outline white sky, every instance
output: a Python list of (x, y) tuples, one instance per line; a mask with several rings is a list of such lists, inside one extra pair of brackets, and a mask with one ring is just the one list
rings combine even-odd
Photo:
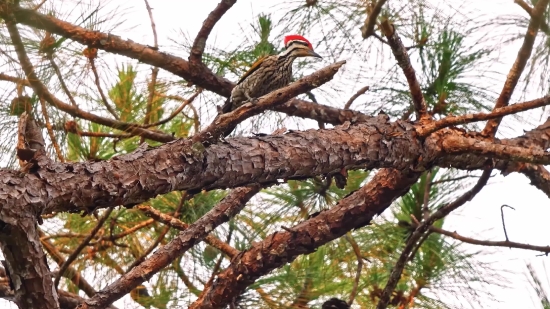
[[(500, 215), (500, 205), (505, 204), (512, 206), (517, 210), (505, 209), (507, 229), (510, 240), (540, 245), (549, 245), (550, 225), (547, 220), (550, 216), (550, 204), (547, 197), (529, 184), (527, 179), (521, 175), (515, 174), (505, 177), (499, 176), (494, 178), (486, 188), (456, 214), (451, 215), (446, 222), (445, 229), (454, 230), (463, 235), (485, 240), (504, 240)], [(501, 268), (513, 273), (509, 278), (513, 284), (511, 289), (494, 288), (492, 292), (501, 303), (497, 304), (488, 300), (486, 308), (514, 309), (519, 308), (537, 308), (533, 302), (534, 292), (525, 279), (525, 262), (530, 261), (534, 263), (540, 275), (544, 278), (544, 270), (541, 266), (547, 257), (537, 257), (538, 252), (501, 248), (491, 250), (496, 253), (483, 258), (484, 261), (494, 261), (497, 268)], [(198, 31), (204, 19), (220, 0), (186, 0), (182, 1), (166, 0), (150, 0), (159, 36), (159, 46), (174, 46), (167, 38), (178, 38), (177, 30), (182, 29), (193, 37)], [(231, 44), (236, 36), (240, 35), (239, 23), (247, 23), (259, 12), (272, 12), (271, 6), (283, 1), (265, 0), (258, 1), (246, 0), (238, 0), (237, 4), (228, 12), (216, 26), (210, 38), (210, 44), (215, 39), (218, 46), (226, 46)], [(132, 9), (122, 11), (128, 25), (140, 25), (130, 31), (115, 34), (145, 44), (153, 44), (148, 15), (144, 7), (143, 1), (134, 1)], [(496, 14), (522, 14), (521, 9), (510, 0), (487, 0), (476, 3), (481, 12)], [(508, 71), (519, 48), (519, 44), (511, 45), (501, 56), (502, 63), (493, 68), (505, 74)], [(516, 124), (516, 135), (532, 127)], [(124, 302), (116, 302), (120, 308), (124, 308)], [(480, 246), (469, 246), (475, 250), (480, 250)], [(343, 105), (347, 98), (338, 104)], [(112, 1), (116, 3), (125, 3), (122, 1)], [(0, 301), (0, 305), (6, 302)], [(10, 307), (15, 308), (12, 303)]]

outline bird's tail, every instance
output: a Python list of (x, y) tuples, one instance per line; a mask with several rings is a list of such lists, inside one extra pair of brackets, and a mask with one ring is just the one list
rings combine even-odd
[(223, 113), (227, 113), (231, 111), (232, 109), (232, 104), (230, 96), (226, 101), (222, 107), (221, 112)]

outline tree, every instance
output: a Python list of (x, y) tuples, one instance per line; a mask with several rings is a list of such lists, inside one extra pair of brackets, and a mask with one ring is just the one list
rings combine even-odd
[[(5, 258), (1, 297), (13, 300), (19, 308), (104, 308), (127, 295), (141, 307), (169, 308), (179, 305), (194, 308), (314, 308), (335, 297), (361, 308), (446, 308), (454, 306), (437, 297), (437, 292), (456, 292), (442, 283), (454, 282), (464, 298), (480, 302), (480, 292), (469, 286), (473, 280), (485, 285), (496, 283), (480, 275), (486, 270), (454, 240), (486, 246), (512, 247), (548, 253), (550, 248), (513, 242), (473, 239), (444, 229), (446, 216), (477, 196), (494, 173), (522, 173), (540, 190), (550, 196), (547, 121), (515, 138), (495, 137), (503, 117), (542, 108), (550, 103), (548, 95), (511, 105), (513, 92), (526, 97), (532, 84), (539, 82), (539, 92), (547, 93), (548, 0), (516, 1), (526, 16), (514, 25), (523, 31), (521, 48), (502, 85), (495, 91), (480, 82), (493, 76), (481, 69), (494, 64), (501, 45), (487, 44), (487, 31), (502, 22), (447, 11), (427, 1), (296, 1), (279, 6), (284, 15), (277, 17), (262, 14), (242, 31), (247, 35), (235, 51), (206, 43), (217, 22), (236, 4), (236, 0), (221, 0), (206, 18), (197, 35), (183, 41), (186, 59), (163, 51), (157, 40), (152, 3), (145, 1), (155, 39), (151, 46), (118, 37), (116, 15), (102, 4), (78, 2), (67, 9), (67, 2), (0, 1), (4, 74), (0, 74), (6, 104), (2, 104), (2, 168), (0, 174), (0, 247)], [(280, 37), (292, 31), (308, 36), (328, 55), (329, 65), (232, 112), (220, 116), (214, 109), (232, 90), (234, 77), (243, 73), (258, 56), (280, 52)], [(292, 116), (315, 120), (319, 128), (302, 124), (299, 131), (282, 127)], [(341, 94), (351, 80), (357, 91), (349, 100), (342, 99)], [(375, 61), (378, 70), (365, 79), (365, 60)], [(299, 62), (300, 74), (319, 67), (318, 63)], [(238, 125), (232, 137), (222, 138), (223, 131)], [(369, 99), (368, 106), (354, 102), (364, 93)], [(344, 55), (351, 61), (336, 61)], [(468, 13), (469, 7), (456, 9)]]

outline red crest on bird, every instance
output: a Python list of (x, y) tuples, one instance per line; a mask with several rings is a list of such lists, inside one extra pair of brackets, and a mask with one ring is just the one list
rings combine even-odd
[(284, 43), (285, 47), (288, 47), (288, 44), (293, 41), (300, 41), (306, 43), (311, 50), (313, 50), (312, 44), (304, 37), (300, 35), (286, 35), (284, 39)]

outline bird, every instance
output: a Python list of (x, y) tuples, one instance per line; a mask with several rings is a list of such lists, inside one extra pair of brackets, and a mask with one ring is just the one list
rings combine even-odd
[(232, 90), (231, 95), (222, 108), (221, 113), (227, 113), (248, 102), (255, 103), (256, 99), (262, 96), (285, 86), (291, 82), (292, 78), (292, 65), (294, 60), (299, 57), (314, 57), (322, 59), (320, 55), (314, 52), (312, 44), (304, 37), (300, 35), (295, 34), (284, 36), (284, 43), (285, 49), (280, 54), (264, 56), (255, 61), (250, 68), (239, 80), (236, 85)]

